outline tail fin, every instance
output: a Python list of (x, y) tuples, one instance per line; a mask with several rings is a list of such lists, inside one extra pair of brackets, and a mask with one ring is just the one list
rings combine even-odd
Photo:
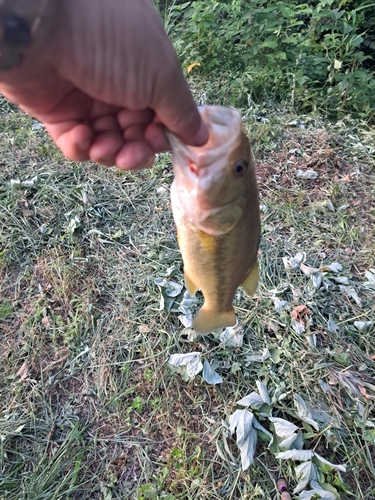
[(197, 333), (202, 334), (207, 334), (217, 329), (221, 328), (225, 328), (236, 324), (236, 319), (235, 312), (233, 308), (229, 312), (219, 313), (206, 309), (204, 304), (196, 316), (193, 321), (193, 327)]

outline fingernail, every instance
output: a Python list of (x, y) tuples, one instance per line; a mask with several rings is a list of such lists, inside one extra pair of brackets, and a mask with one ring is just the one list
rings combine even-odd
[(197, 133), (194, 138), (195, 145), (198, 146), (202, 146), (208, 141), (209, 135), (209, 130), (206, 124), (202, 121), (201, 120), (201, 124)]

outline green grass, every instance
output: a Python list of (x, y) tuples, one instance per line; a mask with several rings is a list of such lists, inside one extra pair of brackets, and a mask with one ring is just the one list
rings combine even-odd
[[(335, 485), (343, 499), (374, 499), (374, 391), (365, 383), (374, 384), (375, 367), (374, 326), (360, 332), (354, 321), (375, 321), (373, 290), (365, 287), (365, 272), (375, 267), (374, 195), (375, 191), (374, 131), (359, 122), (327, 123), (314, 116), (297, 116), (265, 106), (241, 110), (256, 154), (263, 223), (260, 264), (261, 278), (257, 295), (251, 300), (240, 290), (236, 296), (237, 313), (245, 332), (242, 348), (227, 348), (213, 335), (190, 341), (176, 314), (159, 310), (160, 293), (154, 279), (167, 276), (169, 267), (176, 266), (175, 281), (183, 281), (168, 191), (172, 178), (170, 155), (160, 155), (151, 171), (122, 173), (90, 163), (76, 164), (65, 160), (33, 120), (1, 101), (0, 272), (0, 500), (79, 499), (276, 499), (275, 479), (282, 474), (293, 488), (296, 483), (293, 462), (278, 460), (263, 441), (258, 441), (255, 464), (243, 473), (235, 441), (225, 426), (239, 399), (256, 389), (255, 382), (262, 379), (275, 401), (272, 415), (290, 420), (303, 429), (306, 449), (311, 449), (335, 463), (347, 464), (342, 486), (334, 469), (323, 471), (321, 481)], [(171, 354), (198, 351), (215, 363), (225, 382), (216, 386), (209, 386), (200, 375), (186, 383), (165, 364)], [(338, 273), (326, 273), (327, 284), (314, 292), (311, 288), (312, 278), (297, 270), (285, 269), (282, 257), (292, 257), (298, 252), (306, 253), (306, 265), (317, 267), (337, 262), (344, 268)], [(332, 421), (318, 433), (297, 417), (292, 397), (298, 392), (313, 408), (326, 411)], [(341, 290), (335, 277), (346, 277), (361, 299), (360, 305)], [(307, 305), (300, 319), (306, 326), (305, 334), (297, 334), (291, 324), (297, 305)], [(291, 309), (277, 313), (272, 298), (275, 288)], [(248, 358), (268, 348), (276, 354), (276, 358), (252, 362)], [(317, 180), (304, 180), (296, 176), (297, 169), (318, 171)], [(191, 81), (198, 101), (204, 100), (202, 83)], [(327, 327), (330, 316), (339, 328), (333, 332)], [(267, 418), (260, 417), (264, 426), (270, 428)]]

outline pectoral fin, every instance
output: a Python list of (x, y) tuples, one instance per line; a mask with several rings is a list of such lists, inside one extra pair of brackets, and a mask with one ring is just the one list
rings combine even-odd
[(204, 210), (199, 213), (199, 218), (194, 221), (196, 226), (202, 231), (210, 235), (217, 236), (228, 233), (239, 221), (243, 214), (243, 208), (241, 202), (240, 204), (241, 199), (239, 199), (236, 204), (225, 205), (217, 208), (212, 208), (209, 210)]
[(190, 296), (194, 296), (197, 291), (199, 287), (195, 284), (185, 272), (184, 275), (185, 285), (187, 289)]
[(248, 294), (252, 296), (256, 291), (259, 277), (258, 264), (256, 261), (255, 263), (249, 274), (247, 276), (242, 284), (242, 286)]
[(217, 329), (221, 328), (225, 328), (236, 324), (236, 318), (234, 309), (228, 312), (220, 313), (206, 309), (204, 304), (193, 321), (193, 327), (197, 333), (202, 334), (207, 334)]

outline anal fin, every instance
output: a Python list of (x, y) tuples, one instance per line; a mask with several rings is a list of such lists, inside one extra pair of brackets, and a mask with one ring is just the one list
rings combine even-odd
[(257, 288), (259, 276), (258, 264), (256, 261), (250, 272), (246, 277), (242, 285), (246, 292), (251, 296), (255, 293)]
[(194, 296), (196, 293), (199, 287), (197, 286), (185, 272), (184, 274), (185, 284), (187, 289), (190, 296)]
[(233, 326), (236, 324), (236, 317), (234, 309), (227, 312), (222, 313), (206, 309), (204, 304), (193, 321), (193, 327), (196, 332), (200, 334), (207, 334), (217, 329), (222, 328)]

